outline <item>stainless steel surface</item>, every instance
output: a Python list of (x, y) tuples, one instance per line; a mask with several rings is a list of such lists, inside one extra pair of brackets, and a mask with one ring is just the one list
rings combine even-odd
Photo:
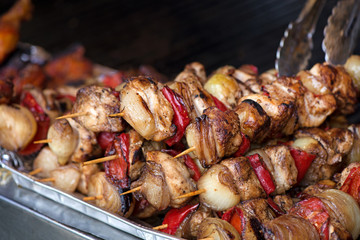
[[(14, 193), (14, 197), (23, 205), (32, 204), (35, 210), (42, 209), (43, 214), (52, 218), (60, 218), (60, 222), (105, 239), (119, 239), (119, 233), (125, 232), (139, 238), (148, 240), (167, 239), (178, 239), (176, 237), (156, 231), (139, 223), (108, 212), (82, 200), (83, 195), (75, 193), (73, 194), (66, 193), (38, 181), (33, 177), (17, 170), (18, 169), (26, 170), (27, 162), (12, 152), (4, 149), (0, 148), (0, 155), (1, 159), (0, 164), (2, 168), (2, 176), (5, 176), (0, 181), (6, 184), (8, 179), (4, 173), (4, 169), (10, 171), (13, 179), (18, 186), (33, 191), (32, 195), (25, 194), (21, 192)], [(73, 211), (65, 211), (64, 207), (79, 212), (81, 217), (73, 215)], [(113, 228), (117, 231), (115, 234), (113, 230), (107, 230)], [(108, 229), (103, 231), (106, 224)], [(99, 226), (98, 222), (102, 222)], [(122, 237), (120, 239), (126, 239)]]
[(280, 45), (277, 51), (276, 55), (276, 59), (275, 66), (278, 71), (280, 76), (292, 76), (296, 74), (301, 70), (305, 69), (311, 56), (311, 51), (313, 47), (312, 37), (314, 33), (318, 19), (326, 1), (327, 0), (308, 0), (296, 21), (290, 23), (284, 34), (284, 36), (281, 40)]
[(325, 53), (325, 60), (335, 65), (340, 64), (344, 64), (348, 58), (352, 53), (356, 45), (359, 36), (360, 22), (360, 0), (343, 0), (338, 2), (337, 6), (333, 10), (332, 15), (328, 19), (328, 24), (325, 29), (324, 32), (325, 37), (323, 43), (323, 49)]

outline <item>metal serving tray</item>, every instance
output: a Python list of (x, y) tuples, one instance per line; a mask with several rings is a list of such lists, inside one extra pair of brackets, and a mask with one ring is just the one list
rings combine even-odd
[[(87, 216), (95, 219), (122, 231), (137, 237), (148, 240), (170, 239), (169, 240), (181, 239), (152, 229), (149, 224), (137, 222), (134, 220), (125, 218), (102, 209), (92, 204), (81, 200), (84, 196), (78, 193), (74, 193), (70, 194), (59, 190), (44, 183), (38, 182), (35, 177), (29, 175), (24, 172), (29, 164), (29, 160), (25, 160), (15, 153), (0, 147), (0, 167), (4, 175), (4, 170), (11, 172), (12, 178), (19, 187), (25, 188), (37, 193), (62, 205), (77, 211)], [(110, 231), (108, 236), (101, 236), (107, 239), (113, 239), (118, 237), (112, 235)], [(51, 208), (51, 204), (50, 202), (49, 208)], [(71, 223), (68, 223), (71, 227)]]

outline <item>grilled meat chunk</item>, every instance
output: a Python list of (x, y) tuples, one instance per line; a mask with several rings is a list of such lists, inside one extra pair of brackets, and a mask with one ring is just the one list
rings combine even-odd
[(257, 198), (265, 198), (266, 194), (260, 183), (258, 179), (247, 158), (243, 157), (233, 158), (227, 159), (222, 161), (221, 164), (227, 167), (230, 171), (234, 179), (234, 181), (240, 195), (241, 201), (244, 201)]
[(170, 104), (161, 93), (162, 85), (151, 78), (141, 77), (134, 78), (129, 81), (120, 92), (120, 109), (124, 114), (123, 118), (143, 137), (148, 140), (161, 141), (172, 136), (175, 133), (176, 129), (172, 123), (174, 112)]
[(242, 141), (238, 117), (234, 111), (230, 110), (223, 112), (214, 106), (204, 111), (204, 115), (196, 119), (196, 121), (188, 126), (186, 132), (186, 137), (189, 147), (196, 147), (195, 153), (203, 167), (215, 164), (220, 161), (223, 157), (231, 155), (237, 151)]
[(72, 113), (87, 113), (86, 115), (77, 117), (76, 120), (78, 122), (87, 129), (93, 132), (121, 132), (124, 128), (121, 118), (117, 117), (109, 117), (108, 115), (114, 114), (120, 112), (120, 103), (117, 97), (113, 94), (111, 89), (109, 88), (92, 85), (91, 86), (85, 87), (81, 89), (77, 92), (76, 101), (73, 106)]
[(297, 183), (297, 177), (298, 171), (296, 167), (295, 162), (290, 153), (289, 149), (285, 146), (269, 146), (264, 148), (264, 152), (269, 156), (270, 163), (264, 159), (264, 161), (268, 169), (271, 173), (275, 181), (276, 188), (273, 194), (282, 194), (284, 193)]

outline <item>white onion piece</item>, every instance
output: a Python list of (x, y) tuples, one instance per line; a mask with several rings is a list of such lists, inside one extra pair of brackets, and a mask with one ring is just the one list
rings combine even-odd
[(360, 91), (360, 56), (358, 55), (353, 55), (349, 57), (344, 66), (345, 70), (349, 73), (353, 80), (353, 82), (358, 91)]
[(199, 195), (200, 201), (210, 208), (216, 211), (221, 211), (225, 210), (234, 206), (240, 202), (240, 196), (238, 192), (234, 183), (233, 177), (227, 167), (219, 164), (215, 164), (197, 181), (198, 189), (204, 189), (207, 191)]
[(321, 198), (326, 206), (332, 210), (329, 213), (331, 217), (339, 221), (352, 235), (353, 239), (357, 239), (360, 233), (360, 210), (358, 205), (354, 198), (348, 194), (342, 191), (334, 189), (328, 189), (323, 192), (316, 195)]
[(308, 147), (312, 144), (319, 144), (317, 143), (319, 142), (314, 139), (310, 137), (302, 137), (304, 138), (299, 138), (297, 139), (293, 142), (292, 147), (294, 147), (304, 151), (306, 151)]
[(50, 148), (54, 153), (54, 154), (58, 156), (58, 160), (60, 165), (65, 165), (68, 161), (69, 157), (73, 154), (77, 145), (78, 140), (78, 136), (69, 123), (66, 119), (61, 119), (55, 121), (49, 128), (47, 138), (51, 140), (48, 144)]
[(59, 167), (57, 156), (53, 153), (49, 147), (44, 147), (40, 152), (35, 159), (33, 163), (33, 170), (41, 168), (41, 172), (38, 173), (37, 176), (42, 178), (46, 178), (50, 177), (50, 172), (55, 169)]
[(30, 111), (26, 108), (22, 106), (14, 104), (13, 106), (2, 104), (0, 106), (0, 146), (12, 151), (16, 151), (25, 148), (31, 141), (35, 135), (37, 131), (37, 124), (35, 119)]
[(200, 224), (198, 232), (197, 239), (205, 239), (205, 238), (217, 240), (240, 240), (241, 238), (239, 234), (235, 228), (229, 223), (227, 221), (216, 218), (207, 218)]
[(50, 172), (50, 176), (54, 178), (55, 178), (55, 180), (53, 186), (67, 192), (74, 192), (79, 182), (81, 174), (79, 170), (76, 165), (72, 164), (64, 166), (63, 166), (56, 169)]

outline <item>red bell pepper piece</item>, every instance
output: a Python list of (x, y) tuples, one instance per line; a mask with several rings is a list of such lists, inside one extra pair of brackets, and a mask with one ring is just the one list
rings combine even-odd
[(196, 181), (198, 181), (201, 176), (201, 172), (200, 172), (199, 168), (194, 161), (189, 155), (184, 155), (185, 163), (186, 166), (193, 171), (194, 174), (193, 174), (192, 178)]
[(177, 129), (175, 135), (164, 141), (167, 145), (171, 146), (180, 141), (183, 136), (185, 132), (186, 127), (190, 124), (190, 119), (184, 103), (182, 97), (171, 89), (166, 86), (161, 89), (161, 91), (164, 96), (170, 103), (171, 104), (175, 114), (173, 119), (173, 123), (174, 123)]
[(130, 143), (129, 134), (121, 133), (120, 135), (116, 135), (114, 141), (108, 147), (105, 154), (107, 156), (116, 154), (119, 157), (113, 160), (104, 162), (104, 166), (106, 175), (113, 184), (122, 188), (125, 189), (130, 187), (130, 180), (128, 176), (128, 171), (129, 163), (128, 165)]
[(216, 107), (220, 110), (224, 112), (228, 110), (226, 106), (218, 99), (216, 97), (212, 95), (211, 96), (214, 102)]
[(165, 216), (162, 224), (166, 224), (169, 226), (165, 229), (163, 229), (159, 231), (173, 235), (175, 234), (177, 230), (180, 225), (188, 215), (196, 210), (199, 205), (199, 202), (198, 204), (192, 205), (187, 205), (179, 209), (174, 208), (170, 210), (169, 210)]
[(247, 156), (251, 165), (262, 186), (266, 193), (267, 194), (268, 194), (272, 193), (275, 189), (276, 188), (271, 176), (270, 172), (267, 170), (265, 164), (261, 161), (260, 156), (259, 154), (253, 154), (255, 155)]
[(250, 148), (250, 141), (248, 137), (249, 136), (247, 136), (241, 132), (242, 140), (242, 142), (239, 148), (235, 154), (234, 155), (235, 157), (239, 157), (244, 155)]
[(290, 147), (290, 152), (295, 162), (296, 167), (298, 171), (297, 180), (298, 183), (303, 179), (312, 162), (316, 157), (316, 155), (312, 154), (310, 154), (302, 150), (293, 148)]
[(33, 115), (37, 123), (37, 131), (34, 137), (30, 143), (23, 149), (19, 152), (20, 154), (25, 155), (29, 155), (36, 152), (40, 150), (44, 144), (34, 144), (33, 141), (41, 140), (47, 138), (47, 133), (50, 126), (50, 119), (39, 104), (38, 104), (33, 96), (29, 92), (25, 92), (24, 97), (21, 103), (21, 105), (29, 109), (30, 111)]
[[(184, 162), (187, 167), (193, 171), (193, 175), (192, 178), (196, 181), (198, 181), (201, 176), (201, 172), (200, 172), (199, 168), (194, 161), (189, 155), (185, 155), (183, 156), (185, 161)], [(160, 151), (168, 154), (172, 156), (175, 156), (179, 154), (181, 152), (173, 149), (163, 149)]]
[(351, 195), (358, 203), (360, 206), (360, 167), (355, 167), (351, 169), (350, 172), (348, 176), (341, 187), (340, 190), (345, 192)]
[(103, 79), (102, 78), (102, 82), (105, 86), (109, 87), (114, 88), (121, 84), (122, 83), (124, 78), (126, 77), (123, 72), (119, 71), (111, 75), (105, 75)]
[(97, 136), (97, 141), (102, 149), (105, 150), (106, 150), (108, 146), (112, 143), (115, 137), (116, 133), (110, 132), (100, 132)]
[(240, 208), (236, 207), (233, 207), (228, 210), (222, 215), (221, 219), (226, 221), (229, 222), (241, 235), (244, 225), (245, 225), (243, 212), (242, 211)]
[(267, 202), (268, 204), (274, 212), (277, 217), (282, 215), (286, 213), (282, 210), (280, 208), (273, 200), (272, 198), (268, 197)]
[(68, 99), (73, 103), (75, 103), (76, 99), (76, 97), (68, 94), (64, 95), (57, 95), (56, 98), (58, 100), (62, 99), (66, 98), (64, 99)]
[(323, 203), (319, 198), (315, 197), (311, 197), (309, 198), (297, 203), (289, 212), (290, 214), (294, 214), (299, 216), (308, 220), (312, 223), (319, 233), (322, 240), (328, 240), (329, 238), (329, 226), (330, 216), (327, 211)]

